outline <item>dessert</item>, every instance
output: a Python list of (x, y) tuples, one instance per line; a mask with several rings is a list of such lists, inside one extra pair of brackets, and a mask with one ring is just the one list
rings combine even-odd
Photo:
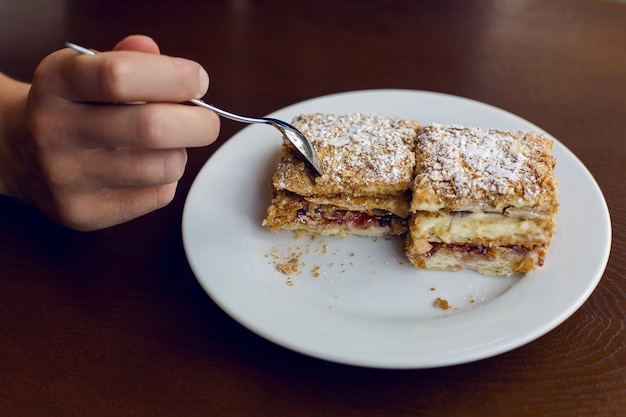
[(457, 270), (466, 268), (492, 275), (507, 275), (530, 272), (543, 264), (555, 227), (555, 215), (558, 209), (557, 182), (554, 176), (555, 161), (552, 155), (552, 142), (542, 135), (526, 132), (436, 125), (432, 123), (421, 130), (416, 143), (416, 168), (409, 211), (411, 212), (406, 247), (406, 255), (416, 267), (427, 269)]
[(406, 232), (410, 201), (415, 165), (415, 141), (420, 125), (417, 121), (359, 113), (341, 115), (335, 114), (317, 113), (300, 115), (291, 122), (310, 140), (321, 161), (323, 172), (322, 176), (316, 176), (300, 156), (286, 140), (282, 145), (282, 154), (272, 177), (272, 188), (273, 198), (263, 225), (273, 231), (282, 229), (329, 235), (344, 236), (350, 234), (369, 236), (398, 235)]
[(296, 150), (285, 140), (282, 147), (282, 153), (272, 178), (273, 198), (262, 225), (273, 231), (288, 230), (326, 235), (350, 235), (377, 236), (406, 234), (405, 255), (417, 268), (449, 270), (472, 269), (484, 274), (505, 275), (530, 272), (543, 265), (555, 228), (555, 216), (558, 209), (557, 182), (554, 176), (555, 161), (552, 155), (552, 142), (542, 135), (528, 132), (432, 124), (424, 127), (414, 120), (356, 113), (344, 115), (316, 113), (298, 116), (292, 123), (309, 139), (321, 160), (323, 172), (321, 176), (315, 175)]

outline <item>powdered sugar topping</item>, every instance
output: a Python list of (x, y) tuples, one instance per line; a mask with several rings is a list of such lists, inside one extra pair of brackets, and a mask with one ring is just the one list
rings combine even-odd
[(537, 169), (545, 152), (545, 148), (539, 140), (524, 140), (520, 132), (490, 129), (468, 128), (456, 126), (444, 126), (433, 124), (424, 129), (420, 134), (417, 152), (422, 154), (420, 179), (438, 183), (435, 189), (441, 198), (452, 199), (474, 198), (481, 199), (486, 195), (492, 197), (496, 195), (522, 198), (530, 200), (536, 197), (541, 191), (541, 178), (543, 169)]
[(414, 145), (416, 133), (409, 123), (401, 119), (386, 117), (374, 114), (367, 115), (359, 113), (341, 115), (318, 113), (320, 114), (304, 115), (297, 118), (292, 122), (311, 142), (322, 162), (324, 174), (319, 180), (339, 184), (347, 182), (357, 182), (361, 184), (376, 183), (394, 184), (411, 182), (415, 160)]

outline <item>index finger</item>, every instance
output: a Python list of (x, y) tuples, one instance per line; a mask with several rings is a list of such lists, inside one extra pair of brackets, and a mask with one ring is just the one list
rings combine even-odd
[(108, 102), (180, 102), (204, 96), (210, 83), (208, 75), (202, 66), (191, 60), (163, 55), (134, 51), (119, 51), (98, 53), (97, 55), (83, 55), (71, 50), (59, 51), (59, 75), (58, 94), (71, 101)]

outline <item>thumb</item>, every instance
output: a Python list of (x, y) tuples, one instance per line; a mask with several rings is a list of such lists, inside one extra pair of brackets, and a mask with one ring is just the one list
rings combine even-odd
[(131, 35), (118, 42), (113, 49), (115, 51), (119, 51), (123, 50), (128, 51), (135, 51), (148, 53), (155, 54), (160, 54), (160, 50), (159, 47), (153, 39), (147, 36), (143, 35)]

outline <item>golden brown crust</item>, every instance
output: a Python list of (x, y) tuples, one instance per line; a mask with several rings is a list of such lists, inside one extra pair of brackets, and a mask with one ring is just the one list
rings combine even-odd
[(538, 134), (528, 132), (473, 128), (430, 124), (420, 131), (416, 148), (416, 176), (414, 181), (411, 211), (424, 210), (432, 211), (442, 208), (457, 211), (496, 211), (501, 212), (510, 207), (531, 213), (539, 208), (547, 217), (553, 215), (558, 208), (557, 195), (557, 182), (554, 176), (555, 161), (552, 155), (552, 141)]
[(448, 270), (473, 269), (485, 274), (502, 275), (531, 272), (542, 264), (555, 229), (554, 216), (558, 208), (557, 189), (558, 184), (554, 176), (555, 161), (552, 155), (552, 142), (541, 135), (527, 132), (434, 125), (425, 126), (419, 133), (416, 146), (416, 172), (410, 209), (409, 231), (405, 252), (412, 263), (419, 268)]
[(419, 122), (375, 115), (353, 114), (341, 115), (316, 113), (301, 115), (293, 120), (292, 124), (308, 138), (321, 161), (323, 175), (315, 177), (292, 146), (287, 143), (283, 144), (283, 153), (273, 176), (273, 185), (276, 190), (286, 190), (305, 196), (401, 196), (411, 188), (415, 164), (414, 148), (417, 131), (420, 126)]

